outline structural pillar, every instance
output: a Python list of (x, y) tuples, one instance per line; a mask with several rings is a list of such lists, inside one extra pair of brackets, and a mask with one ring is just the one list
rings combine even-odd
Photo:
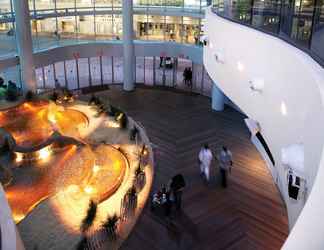
[(212, 89), (212, 109), (216, 111), (222, 111), (224, 110), (225, 98), (226, 98), (222, 91), (218, 88), (218, 87), (214, 82)]
[(123, 53), (124, 63), (123, 67), (124, 79), (123, 89), (126, 91), (130, 91), (134, 90), (135, 86), (135, 55), (134, 51), (133, 32), (133, 1), (127, 0), (123, 0), (123, 6), (122, 10), (123, 16)]
[(13, 0), (14, 8), (15, 12), (15, 16), (16, 26), (15, 24), (16, 32), (16, 39), (18, 52), (20, 63), (21, 71), (21, 75), (23, 86), (24, 91), (31, 91), (36, 92), (37, 87), (36, 80), (35, 69), (33, 55), (33, 48), (31, 30), (29, 9), (28, 2), (30, 1), (20, 0)]

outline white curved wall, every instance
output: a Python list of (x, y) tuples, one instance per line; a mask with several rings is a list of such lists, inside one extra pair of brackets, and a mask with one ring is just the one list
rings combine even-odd
[[(305, 147), (305, 161), (306, 177), (308, 181), (308, 202), (299, 221), (293, 231), (302, 230), (306, 223), (313, 235), (317, 232), (323, 238), (324, 228), (320, 225), (312, 225), (307, 222), (307, 217), (311, 216), (321, 224), (321, 217), (314, 218), (315, 212), (307, 211), (312, 207), (310, 202), (318, 204), (319, 195), (324, 196), (324, 189), (316, 185), (323, 186), (320, 179), (315, 182), (321, 160), (324, 141), (324, 113), (323, 104), (324, 70), (313, 59), (303, 52), (281, 40), (248, 27), (231, 22), (216, 15), (209, 9), (206, 14), (207, 21), (205, 30), (210, 44), (204, 48), (204, 64), (211, 77), (228, 97), (234, 101), (249, 117), (259, 122), (261, 126), (261, 132), (267, 142), (274, 157), (276, 164), (272, 171), (278, 178), (277, 183), (287, 205), (290, 227), (294, 225), (304, 205), (304, 201), (294, 202), (288, 198), (285, 167), (281, 164), (281, 148), (297, 143), (303, 143)], [(249, 80), (264, 79), (264, 88), (261, 93), (250, 90)], [(318, 239), (322, 241), (322, 248), (299, 248), (300, 244), (288, 249), (324, 249), (324, 239)], [(218, 54), (218, 61), (214, 56)], [(324, 203), (321, 207), (324, 212)], [(316, 231), (323, 228), (321, 232)]]
[(1, 239), (0, 244), (2, 244), (0, 248), (4, 250), (15, 250), (17, 249), (17, 245), (16, 228), (15, 224), (12, 218), (11, 211), (6, 198), (5, 193), (3, 189), (1, 183), (0, 185), (0, 215)]

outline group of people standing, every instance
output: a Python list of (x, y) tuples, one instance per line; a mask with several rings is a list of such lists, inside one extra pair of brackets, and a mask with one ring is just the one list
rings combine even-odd
[[(227, 177), (228, 173), (231, 173), (231, 169), (233, 165), (232, 156), (232, 155), (231, 151), (226, 148), (228, 147), (223, 146), (222, 149), (219, 154), (215, 157), (218, 163), (219, 163), (219, 167), (221, 178), (221, 182), (223, 187), (226, 188), (227, 186)], [(213, 154), (211, 150), (210, 149), (208, 144), (205, 144), (201, 149), (199, 153), (198, 158), (200, 168), (200, 172), (207, 182), (207, 184), (210, 180), (210, 169), (213, 158)]]
[[(151, 209), (152, 211), (156, 211), (160, 208), (162, 208), (163, 214), (169, 217), (171, 213), (173, 206), (177, 212), (181, 212), (182, 202), (182, 194), (186, 184), (184, 177), (180, 174), (176, 174), (178, 175), (173, 176), (167, 186), (163, 185), (162, 188), (155, 193), (152, 198)], [(227, 176), (231, 171), (233, 164), (231, 151), (227, 149), (224, 145), (218, 155), (215, 157), (218, 163), (220, 172), (221, 180), (222, 187), (227, 188)], [(209, 183), (210, 179), (210, 168), (214, 157), (212, 152), (208, 144), (205, 144), (199, 152), (198, 158), (201, 176)]]

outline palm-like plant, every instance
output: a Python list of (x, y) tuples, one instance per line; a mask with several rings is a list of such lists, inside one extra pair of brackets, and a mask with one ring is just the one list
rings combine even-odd
[(89, 207), (87, 211), (86, 217), (83, 219), (80, 228), (81, 232), (86, 232), (92, 225), (96, 217), (97, 209), (97, 205), (94, 201), (90, 200)]
[(83, 250), (87, 249), (88, 244), (88, 240), (86, 236), (82, 236), (82, 237), (77, 246), (76, 245), (76, 250)]
[(117, 226), (119, 219), (116, 214), (112, 216), (108, 216), (105, 222), (103, 222), (101, 226), (107, 235), (107, 237), (111, 240), (116, 240), (117, 238)]

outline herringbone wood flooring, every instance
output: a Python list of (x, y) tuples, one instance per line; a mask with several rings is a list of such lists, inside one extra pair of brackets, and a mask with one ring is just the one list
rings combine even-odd
[[(123, 250), (164, 250), (181, 249), (186, 250), (215, 249), (263, 249), (280, 249), (288, 234), (288, 227), (286, 210), (269, 172), (256, 149), (250, 141), (248, 132), (243, 121), (244, 116), (228, 107), (224, 112), (213, 112), (210, 107), (210, 99), (204, 97), (153, 89), (138, 89), (134, 92), (126, 93), (112, 89), (99, 95), (108, 96), (111, 102), (118, 105), (134, 118), (142, 123), (145, 127), (151, 140), (156, 147), (155, 152), (155, 172), (154, 189), (166, 183), (174, 174), (183, 173), (187, 183), (183, 198), (183, 214), (177, 218), (172, 226), (153, 216), (147, 206), (133, 231), (122, 247)], [(234, 168), (229, 179), (229, 187), (225, 190), (220, 187), (218, 171), (214, 162), (212, 172), (212, 182), (210, 186), (206, 186), (199, 175), (197, 160), (197, 154), (202, 144), (208, 142), (213, 151), (218, 151), (223, 144), (227, 145), (234, 154)]]

